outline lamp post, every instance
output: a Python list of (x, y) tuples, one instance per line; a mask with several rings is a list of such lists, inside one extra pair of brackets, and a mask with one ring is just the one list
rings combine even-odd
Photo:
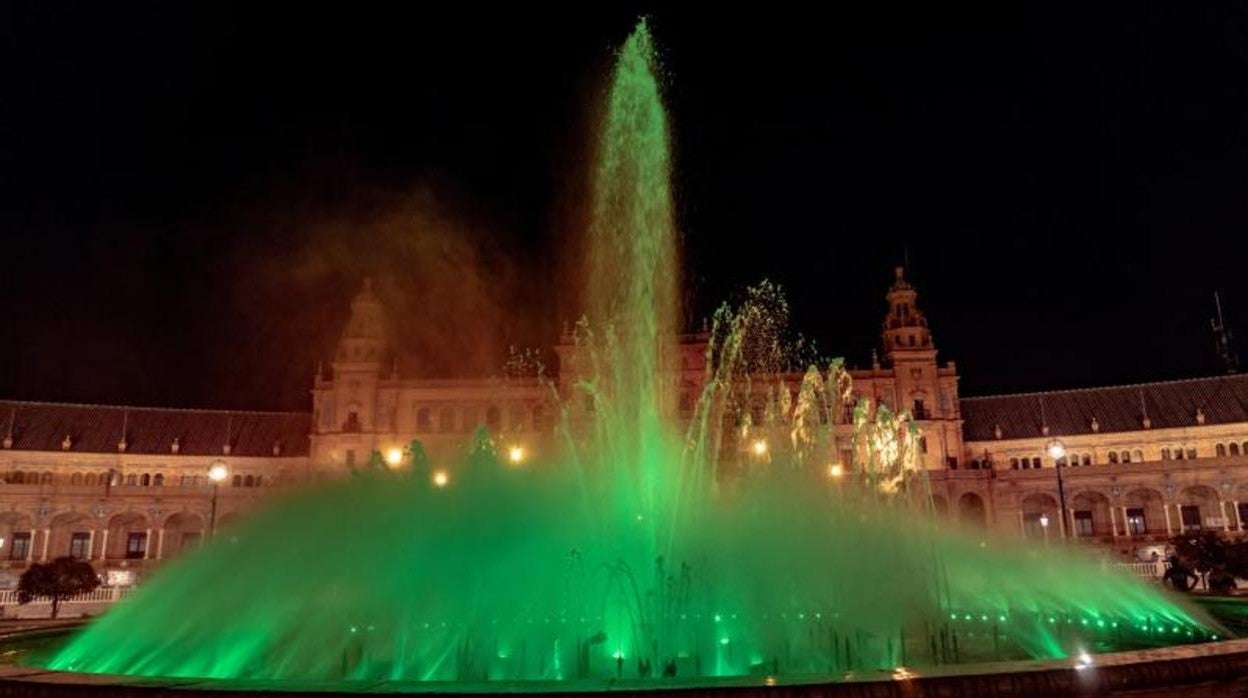
[(208, 471), (208, 477), (212, 481), (213, 489), (211, 508), (210, 527), (210, 536), (215, 538), (215, 531), (218, 495), (220, 483), (227, 479), (229, 473), (228, 468), (223, 461), (218, 460), (213, 462)]
[(1050, 521), (1047, 514), (1042, 513), (1039, 519), (1039, 522), (1042, 528), (1044, 541), (1045, 541), (1046, 547), (1049, 545), (1048, 528)]
[(1057, 476), (1057, 482), (1059, 498), (1059, 512), (1062, 536), (1064, 539), (1068, 537), (1065, 494), (1062, 472), (1064, 459), (1067, 453), (1064, 445), (1060, 440), (1054, 439), (1047, 446), (1047, 453), (1054, 459)]

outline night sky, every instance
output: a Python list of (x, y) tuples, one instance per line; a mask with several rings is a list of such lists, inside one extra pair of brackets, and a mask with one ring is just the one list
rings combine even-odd
[(260, 14), (248, 6), (68, 7), (31, 3), (0, 14), (0, 328), (0, 396), (8, 398), (205, 407), (304, 409), (316, 360), (328, 357), (362, 277), (372, 275), (395, 316), (400, 341), (417, 359), (404, 370), (427, 375), (494, 372), (507, 344), (550, 346), (563, 320), (578, 315), (568, 248), (583, 227), (591, 134), (612, 53), (640, 12), (648, 12), (663, 49), (690, 306), (697, 317), (747, 283), (770, 277), (788, 288), (798, 329), (862, 366), (877, 343), (891, 268), (906, 255), (943, 359), (957, 360), (964, 394), (1071, 387), (1204, 375), (1221, 371), (1208, 323), (1219, 290), (1242, 355), (1248, 356), (1248, 11), (1193, 3), (1062, 9), (1055, 4), (914, 12), (899, 6), (815, 16), (768, 5), (719, 15), (638, 8), (446, 13), (289, 9)]

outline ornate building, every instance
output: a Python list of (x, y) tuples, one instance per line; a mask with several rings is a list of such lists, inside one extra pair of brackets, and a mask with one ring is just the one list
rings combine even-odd
[[(131, 584), (153, 565), (221, 529), (269, 493), (290, 484), (334, 477), (362, 464), (375, 450), (390, 458), (418, 438), (436, 463), (451, 463), (481, 425), (517, 459), (552, 449), (555, 419), (565, 407), (573, 419), (584, 409), (570, 384), (581, 359), (568, 333), (555, 348), (561, 362), (560, 379), (552, 383), (530, 378), (430, 379), (401, 376), (386, 334), (383, 305), (368, 283), (352, 301), (350, 319), (335, 350), (329, 375), (319, 369), (313, 381), (311, 413), (202, 411), (0, 401), (0, 587), (9, 586), (28, 563), (64, 555), (90, 560), (115, 584)], [(933, 333), (901, 268), (888, 291), (881, 350), (869, 368), (851, 369), (854, 397), (911, 411), (922, 432), (920, 456), (931, 481), (937, 512), (955, 526), (986, 527), (1008, 535), (1042, 539), (1066, 536), (1128, 549), (1179, 531), (1206, 528), (1237, 531), (1248, 522), (1248, 376), (1234, 375), (1131, 386), (985, 397), (959, 397), (955, 364), (938, 362)], [(672, 409), (687, 416), (705, 380), (706, 334), (685, 335), (669, 364), (677, 390)], [(219, 484), (206, 477), (214, 462), (229, 469)], [(797, 375), (781, 378), (792, 386), (801, 380)]]

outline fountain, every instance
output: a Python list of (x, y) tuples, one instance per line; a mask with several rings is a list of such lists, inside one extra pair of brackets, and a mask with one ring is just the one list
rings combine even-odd
[[(795, 395), (778, 376), (801, 360), (776, 339), (776, 289), (761, 285), (739, 306), (716, 314), (704, 391), (682, 420), (675, 419), (671, 345), (679, 329), (677, 236), (672, 204), (668, 132), (650, 31), (643, 20), (620, 50), (608, 96), (595, 178), (587, 278), (587, 319), (578, 327), (578, 371), (565, 399), (560, 452), (515, 468), (481, 432), (461, 462), (437, 472), (415, 442), (401, 467), (389, 468), (378, 459), (346, 482), (309, 488), (277, 501), (200, 551), (166, 567), (124, 602), (74, 636), (24, 660), (56, 671), (182, 680), (185, 687), (215, 687), (198, 680), (231, 681), (274, 689), (307, 686), (371, 690), (380, 682), (421, 690), (603, 690), (623, 687), (674, 687), (728, 681), (757, 685), (809, 680), (829, 682), (881, 671), (894, 678), (971, 662), (1088, 657), (1099, 652), (1216, 640), (1219, 626), (1199, 611), (1151, 586), (1111, 574), (1069, 552), (1025, 550), (972, 532), (954, 532), (931, 515), (923, 473), (916, 465), (917, 433), (905, 414), (861, 403), (847, 416), (848, 376), (838, 362), (809, 365)], [(767, 408), (757, 417), (742, 405), (762, 399)]]

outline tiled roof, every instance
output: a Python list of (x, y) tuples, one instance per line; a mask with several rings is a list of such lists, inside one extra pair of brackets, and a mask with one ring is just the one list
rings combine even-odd
[(180, 455), (222, 455), (227, 438), (234, 456), (273, 456), (274, 444), (280, 444), (281, 456), (305, 456), (309, 453), (310, 414), (300, 413), (196, 410), (6, 401), (0, 401), (0, 439), (11, 433), (14, 450), (61, 451), (67, 435), (71, 441), (70, 452), (117, 453), (124, 429), (127, 453), (150, 454), (171, 454), (171, 443), (178, 439)]
[(1008, 395), (964, 398), (959, 401), (964, 422), (964, 438), (968, 441), (988, 441), (996, 439), (995, 431), (999, 424), (1002, 439), (1042, 437), (1042, 425), (1047, 423), (1053, 436), (1093, 433), (1092, 424), (1094, 417), (1101, 433), (1142, 430), (1146, 413), (1152, 429), (1196, 426), (1198, 409), (1203, 415), (1205, 425), (1242, 422), (1248, 422), (1248, 374), (1244, 374), (1108, 387)]

